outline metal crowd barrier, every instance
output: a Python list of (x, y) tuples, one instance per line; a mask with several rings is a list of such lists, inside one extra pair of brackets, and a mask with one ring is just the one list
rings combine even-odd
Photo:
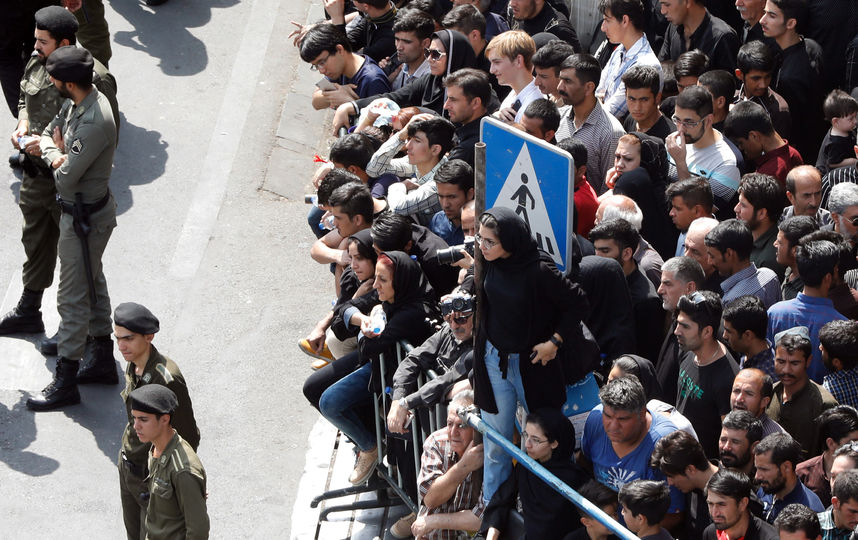
[(556, 491), (569, 500), (582, 510), (613, 532), (617, 537), (626, 540), (638, 540), (638, 537), (562, 481), (492, 428), (485, 424), (479, 416), (462, 406), (457, 412), (462, 420), (498, 445), (521, 465), (525, 467), (545, 482)]

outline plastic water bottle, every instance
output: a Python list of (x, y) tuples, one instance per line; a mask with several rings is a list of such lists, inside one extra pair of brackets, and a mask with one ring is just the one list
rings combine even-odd
[(34, 135), (35, 136), (23, 136), (19, 137), (17, 141), (18, 141), (19, 148), (23, 149), (24, 147), (32, 141), (38, 139), (38, 137)]
[(371, 330), (376, 334), (380, 334), (384, 331), (387, 321), (385, 312), (383, 310), (381, 305), (376, 305), (372, 310), (370, 314), (371, 324)]

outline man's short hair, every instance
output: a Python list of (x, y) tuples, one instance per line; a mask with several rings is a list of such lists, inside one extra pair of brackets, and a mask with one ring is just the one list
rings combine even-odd
[(812, 176), (821, 183), (822, 176), (821, 175), (819, 169), (812, 165), (800, 165), (791, 169), (787, 174), (785, 183), (785, 187), (787, 191), (795, 194), (796, 187), (795, 186), (796, 176), (800, 175), (804, 176), (807, 175)]
[(829, 438), (837, 443), (847, 437), (852, 433), (858, 430), (858, 412), (852, 407), (848, 405), (839, 405), (821, 413), (815, 420), (819, 430), (820, 440), (825, 448), (824, 442)]
[(801, 238), (817, 230), (819, 226), (815, 219), (809, 216), (793, 216), (784, 220), (778, 224), (778, 228), (783, 234), (787, 242), (790, 249), (797, 246)]
[(838, 249), (839, 257), (836, 270), (839, 278), (842, 280), (847, 272), (858, 267), (858, 260), (856, 260), (855, 248), (847, 238), (832, 230), (815, 230), (800, 239), (799, 243), (813, 241), (827, 241), (833, 243)]
[(593, 227), (589, 234), (589, 238), (592, 243), (601, 240), (613, 240), (618, 246), (620, 253), (626, 248), (630, 248), (634, 254), (640, 244), (640, 235), (629, 222), (623, 219), (615, 219), (608, 221), (603, 221)]
[(474, 172), (472, 167), (466, 162), (460, 159), (452, 159), (443, 164), (436, 172), (434, 179), (437, 183), (448, 184), (457, 186), (460, 190), (467, 194), (469, 190), (474, 188)]
[(812, 352), (811, 340), (795, 333), (787, 333), (780, 337), (775, 344), (775, 349), (781, 348), (790, 354), (795, 354), (796, 351), (800, 351), (803, 355), (805, 360), (810, 359)]
[(356, 175), (344, 169), (335, 168), (329, 171), (321, 180), (317, 189), (317, 203), (323, 206), (328, 206), (331, 194), (338, 188), (348, 183), (359, 183), (362, 181)]
[(777, 63), (777, 58), (770, 48), (763, 42), (759, 40), (754, 40), (743, 45), (739, 50), (737, 58), (737, 67), (745, 76), (751, 71), (758, 71), (766, 73), (772, 73), (776, 69)]
[(721, 222), (707, 234), (704, 239), (704, 244), (708, 247), (712, 247), (719, 250), (724, 255), (727, 249), (732, 249), (741, 261), (749, 260), (753, 247), (753, 237), (752, 233), (746, 224), (737, 219), (733, 218)]
[(816, 512), (804, 505), (799, 503), (793, 503), (785, 506), (775, 519), (774, 524), (779, 532), (796, 533), (801, 532), (807, 539), (815, 539), (822, 535), (821, 526)]
[(752, 490), (752, 481), (742, 472), (731, 469), (723, 468), (713, 474), (708, 481), (703, 492), (708, 495), (709, 491), (723, 496), (731, 498), (738, 503), (744, 498), (750, 498)]
[(754, 455), (757, 456), (771, 452), (771, 460), (774, 465), (779, 467), (786, 462), (790, 462), (793, 470), (795, 470), (796, 465), (802, 461), (802, 449), (800, 443), (787, 433), (773, 433), (763, 438), (754, 449)]
[(556, 131), (560, 124), (561, 117), (557, 106), (550, 100), (543, 98), (539, 98), (529, 103), (525, 109), (523, 114), (529, 118), (542, 120), (542, 127), (543, 131)]
[(608, 14), (621, 22), (624, 15), (628, 16), (632, 26), (637, 30), (642, 32), (645, 28), (645, 24), (644, 7), (641, 0), (600, 0), (598, 7), (600, 14), (604, 16)]
[(627, 89), (637, 90), (640, 89), (649, 89), (655, 98), (661, 90), (661, 78), (659, 72), (655, 67), (648, 65), (641, 65), (639, 64), (632, 67), (623, 74), (621, 78)]
[(819, 287), (827, 273), (834, 275), (835, 267), (839, 261), (839, 250), (834, 243), (827, 241), (809, 241), (801, 240), (796, 250), (796, 263), (799, 274), (806, 286)]
[(320, 23), (312, 26), (307, 32), (300, 43), (300, 56), (303, 61), (311, 63), (325, 51), (335, 55), (338, 44), (347, 52), (351, 52), (352, 48), (350, 43), (346, 34), (339, 26), (331, 24)]
[(709, 63), (709, 57), (699, 49), (694, 49), (680, 54), (674, 64), (673, 69), (674, 76), (676, 80), (687, 76), (698, 77), (706, 71)]
[(351, 133), (336, 139), (331, 146), (329, 154), (329, 160), (345, 167), (355, 166), (363, 170), (365, 170), (375, 151), (369, 138), (360, 133)]
[[(724, 417), (722, 424), (722, 428), (739, 431), (744, 431), (750, 446), (761, 440), (763, 436), (763, 428), (762, 424), (758, 418), (748, 411), (744, 410), (733, 410)], [(769, 376), (768, 381), (771, 386), (771, 379)]]
[(635, 516), (642, 515), (646, 518), (648, 524), (653, 525), (660, 523), (665, 516), (670, 506), (670, 490), (667, 484), (661, 481), (639, 479), (624, 484), (620, 489), (618, 498), (620, 503)]
[[(583, 498), (589, 501), (597, 507), (603, 509), (618, 503), (617, 493), (598, 481), (591, 479), (582, 485), (577, 491)], [(590, 518), (590, 514), (581, 509), (576, 507), (576, 509), (581, 517)]]
[(612, 409), (634, 413), (638, 413), (645, 410), (647, 401), (644, 389), (637, 377), (631, 376), (622, 376), (607, 382), (599, 391), (599, 397), (603, 405)]
[(776, 223), (782, 213), (787, 201), (784, 188), (774, 177), (761, 173), (754, 172), (743, 175), (737, 191), (750, 203), (754, 210), (765, 209), (769, 219), (772, 223)]
[(469, 389), (458, 391), (453, 397), (448, 405), (448, 411), (456, 411), (458, 407), (469, 407), (475, 403), (475, 398), (473, 390)]
[(463, 4), (454, 7), (443, 17), (442, 24), (445, 29), (454, 29), (467, 36), (474, 30), (477, 30), (481, 38), (485, 37), (486, 29), (486, 18), (475, 6), (468, 4)]
[(601, 68), (597, 59), (593, 56), (589, 54), (577, 53), (566, 58), (561, 65), (561, 70), (570, 69), (575, 69), (575, 76), (582, 85), (591, 82), (595, 85), (599, 84), (601, 72)]
[(455, 133), (455, 127), (449, 120), (442, 118), (432, 118), (424, 120), (416, 121), (410, 124), (407, 131), (408, 137), (413, 137), (417, 132), (422, 132), (426, 135), (429, 147), (436, 145), (441, 146), (441, 151), (439, 155), (439, 159), (445, 155), (453, 147), (453, 137)]
[(369, 188), (361, 182), (352, 182), (336, 188), (330, 196), (328, 202), (331, 207), (337, 207), (351, 219), (358, 215), (362, 216), (366, 224), (371, 224), (373, 219), (374, 207), (373, 199)]
[(725, 106), (729, 106), (735, 94), (736, 88), (734, 75), (727, 70), (712, 70), (702, 73), (698, 79), (698, 84), (707, 88), (716, 99), (721, 97), (725, 99)]
[(532, 58), (536, 51), (536, 46), (532, 37), (524, 31), (516, 30), (509, 30), (493, 37), (486, 47), (485, 50), (486, 57), (490, 52), (494, 51), (512, 61), (520, 55), (522, 56), (525, 68), (532, 69)]
[(461, 89), (466, 98), (470, 101), (475, 98), (479, 98), (483, 107), (488, 107), (491, 99), (492, 90), (488, 74), (481, 70), (473, 68), (462, 68), (446, 76), (444, 80), (444, 86), (447, 87), (455, 86)]
[(661, 470), (665, 475), (672, 476), (679, 475), (686, 476), (686, 468), (692, 464), (698, 471), (707, 471), (709, 463), (701, 444), (691, 435), (687, 432), (682, 430), (676, 430), (657, 441), (650, 458), (650, 467)]
[(830, 192), (828, 202), (828, 208), (830, 212), (842, 215), (849, 207), (858, 206), (858, 184), (850, 182), (843, 182), (833, 186)]
[(691, 257), (687, 256), (673, 257), (664, 262), (662, 266), (662, 275), (665, 272), (671, 272), (675, 279), (685, 284), (693, 282), (699, 290), (705, 282), (705, 273), (698, 261)]
[(408, 242), (412, 240), (412, 221), (406, 216), (390, 212), (384, 212), (374, 219), (371, 230), (371, 236), (374, 244), (382, 251), (400, 251), (404, 250)]
[(407, 9), (398, 11), (393, 25), (393, 33), (403, 32), (414, 33), (420, 42), (431, 37), (435, 30), (434, 20), (430, 14), (420, 10), (414, 9)]
[(747, 139), (751, 131), (755, 131), (766, 136), (771, 136), (775, 133), (771, 118), (768, 111), (761, 105), (755, 102), (746, 100), (738, 103), (732, 106), (727, 115), (724, 122), (724, 135), (730, 139)]
[(858, 470), (850, 470), (839, 474), (835, 480), (832, 492), (833, 496), (838, 498), (841, 504), (851, 500), (858, 504)]
[(553, 39), (543, 46), (538, 48), (532, 59), (534, 67), (542, 69), (554, 68), (555, 76), (559, 75), (560, 67), (564, 60), (575, 53), (574, 49), (572, 45), (560, 39)]
[(847, 443), (838, 448), (833, 454), (833, 458), (843, 457), (844, 456), (853, 461), (858, 466), (858, 447), (853, 443)]
[(567, 138), (557, 143), (558, 148), (568, 152), (572, 157), (574, 162), (574, 166), (576, 169), (587, 165), (588, 153), (586, 146), (579, 140), (572, 138)]
[(849, 94), (839, 89), (834, 89), (826, 96), (823, 106), (823, 111), (827, 122), (831, 121), (835, 118), (842, 118), (853, 114), (858, 113), (858, 101)]
[(677, 313), (683, 313), (695, 323), (698, 325), (698, 332), (702, 332), (703, 329), (708, 326), (712, 328), (714, 337), (719, 328), (723, 309), (721, 300), (718, 294), (708, 291), (697, 291), (689, 295), (685, 295), (681, 296), (677, 304)]
[(681, 197), (683, 204), (689, 208), (693, 208), (698, 205), (702, 206), (704, 213), (708, 215), (712, 213), (714, 202), (711, 186), (707, 180), (698, 176), (692, 175), (690, 178), (678, 181), (669, 185), (666, 191), (666, 198), (669, 203), (674, 197)]
[(795, 19), (797, 22), (797, 28), (803, 26), (807, 11), (807, 0), (771, 0), (774, 5), (781, 11), (783, 12), (784, 18), (784, 22), (786, 22), (790, 19)]
[(613, 205), (607, 205), (605, 206), (601, 221), (604, 222), (618, 219), (622, 219), (628, 222), (636, 231), (640, 232), (644, 216), (641, 209), (633, 199), (628, 199), (633, 206), (633, 210), (629, 210), (624, 207)]
[(680, 108), (694, 111), (697, 115), (701, 118), (713, 113), (713, 106), (712, 95), (707, 88), (700, 86), (691, 86), (683, 90), (676, 98), (676, 108)]
[(832, 360), (835, 358), (839, 359), (844, 369), (849, 370), (853, 369), (858, 363), (858, 321), (852, 320), (835, 320), (829, 322), (822, 326), (819, 332), (819, 339), (820, 343), (825, 349)]
[(746, 331), (750, 331), (759, 339), (765, 340), (767, 335), (767, 326), (768, 320), (766, 307), (758, 297), (749, 295), (744, 295), (734, 300), (724, 309), (723, 318), (725, 322), (729, 322), (740, 336)]

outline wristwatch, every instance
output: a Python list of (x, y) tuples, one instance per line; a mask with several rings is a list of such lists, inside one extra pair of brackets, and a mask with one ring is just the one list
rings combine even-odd
[(405, 397), (403, 397), (398, 400), (398, 405), (403, 408), (407, 410), (409, 409), (408, 404), (407, 406), (407, 401)]
[(563, 342), (559, 340), (553, 335), (552, 335), (549, 340), (549, 341), (555, 345), (558, 349), (562, 347)]

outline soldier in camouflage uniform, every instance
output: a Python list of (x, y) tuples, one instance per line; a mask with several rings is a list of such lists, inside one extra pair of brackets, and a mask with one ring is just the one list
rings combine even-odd
[(141, 442), (134, 430), (130, 395), (133, 391), (146, 385), (159, 384), (171, 389), (177, 397), (177, 406), (171, 417), (171, 424), (182, 438), (196, 451), (201, 438), (195, 420), (191, 401), (183, 375), (176, 364), (170, 359), (162, 355), (151, 343), (159, 328), (159, 321), (146, 307), (135, 303), (123, 303), (116, 307), (114, 314), (114, 329), (119, 350), (128, 363), (125, 374), (126, 386), (121, 394), (126, 406), (128, 421), (122, 437), (122, 445), (118, 463), (123, 516), (128, 540), (142, 540), (146, 539), (145, 524), (149, 492), (144, 480), (148, 474), (147, 465), (150, 443)]

